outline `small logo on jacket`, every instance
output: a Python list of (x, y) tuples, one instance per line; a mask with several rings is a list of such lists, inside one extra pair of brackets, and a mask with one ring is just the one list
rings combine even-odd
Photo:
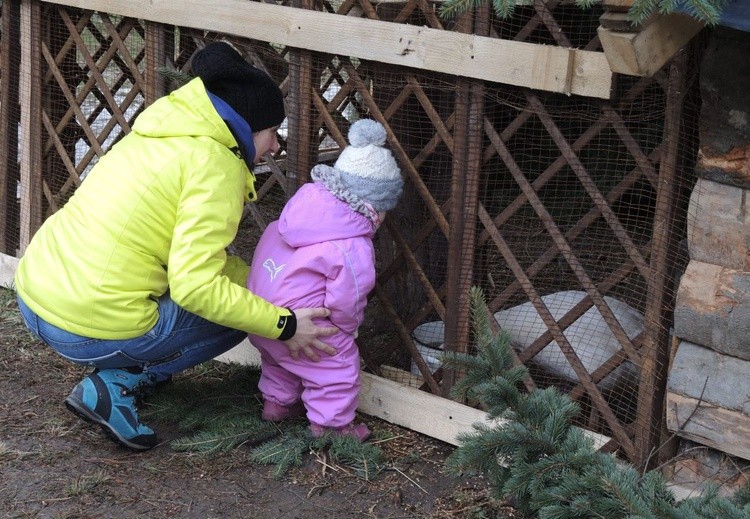
[(270, 257), (264, 261), (263, 265), (270, 273), (270, 278), (272, 282), (277, 275), (277, 274), (287, 265), (283, 264), (279, 266), (276, 266), (274, 261)]

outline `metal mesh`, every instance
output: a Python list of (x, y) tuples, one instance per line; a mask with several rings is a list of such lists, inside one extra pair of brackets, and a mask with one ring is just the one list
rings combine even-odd
[[(441, 350), (472, 351), (467, 288), (482, 286), (499, 328), (509, 332), (518, 362), (528, 365), (527, 389), (556, 385), (582, 406), (579, 425), (613, 438), (606, 448), (634, 461), (643, 461), (658, 442), (676, 282), (685, 265), (685, 220), (697, 146), (695, 73), (699, 51), (686, 51), (652, 78), (617, 77), (617, 92), (610, 101), (570, 97), (311, 51), (45, 3), (6, 2), (2, 2), (2, 144), (5, 158), (0, 175), (3, 196), (1, 250), (16, 256), (39, 225), (66, 202), (99, 158), (126, 133), (146, 105), (178, 85), (167, 71), (186, 72), (193, 52), (209, 41), (227, 37), (250, 61), (268, 71), (285, 92), (288, 117), (280, 131), (281, 151), (256, 168), (260, 200), (248, 208), (235, 244), (249, 262), (256, 238), (318, 162), (332, 164), (345, 144), (348, 127), (357, 119), (370, 116), (386, 125), (389, 144), (407, 180), (403, 200), (387, 217), (376, 237), (378, 279), (358, 338), (364, 369), (446, 397), (459, 374), (442, 368)], [(598, 13), (550, 1), (545, 6), (519, 6), (511, 21), (477, 17), (477, 29), (492, 37), (597, 50)], [(439, 20), (433, 5), (423, 1), (369, 3), (346, 1), (319, 4), (320, 10), (448, 30), (465, 30), (466, 20)], [(20, 41), (30, 42), (22, 53)]]

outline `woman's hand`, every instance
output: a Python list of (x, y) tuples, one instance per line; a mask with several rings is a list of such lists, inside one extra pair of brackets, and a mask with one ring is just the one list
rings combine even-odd
[(331, 336), (339, 332), (338, 328), (330, 326), (326, 327), (316, 325), (313, 321), (314, 318), (328, 317), (330, 314), (330, 310), (323, 308), (303, 308), (294, 310), (297, 323), (297, 327), (294, 336), (283, 342), (289, 349), (293, 358), (298, 359), (301, 350), (309, 359), (316, 361), (321, 360), (316, 349), (331, 355), (338, 353), (334, 348), (320, 340), (319, 337)]

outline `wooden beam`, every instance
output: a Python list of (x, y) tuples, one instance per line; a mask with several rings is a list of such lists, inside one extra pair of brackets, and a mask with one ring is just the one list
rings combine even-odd
[[(479, 422), (488, 423), (488, 416), (485, 412), (397, 382), (366, 373), (361, 373), (362, 387), (360, 393), (358, 411), (437, 439), (456, 446), (460, 443), (457, 438), (459, 434), (474, 431), (472, 424)], [(218, 361), (260, 365), (260, 356), (257, 350), (246, 340), (228, 352), (218, 357)], [(593, 441), (594, 448), (598, 449), (610, 441), (609, 437), (588, 431), (583, 431), (584, 435)]]
[(634, 0), (603, 0), (602, 3), (603, 8), (607, 11), (627, 11), (632, 7)]
[[(457, 437), (461, 434), (473, 431), (473, 423), (490, 423), (486, 412), (441, 397), (412, 387), (367, 373), (362, 373), (362, 389), (360, 393), (358, 410), (364, 413), (457, 446), (460, 444)], [(600, 448), (609, 441), (610, 437), (584, 430), (583, 434), (592, 440), (596, 449)]]
[(659, 16), (638, 32), (622, 32), (613, 30), (600, 26), (597, 31), (601, 44), (612, 71), (617, 73), (634, 76), (651, 76), (661, 69), (673, 56), (704, 28), (704, 24), (685, 14), (679, 13), (674, 13), (669, 15)]
[(157, 22), (210, 30), (288, 46), (408, 67), (547, 91), (609, 99), (612, 83), (612, 73), (603, 53), (492, 38), (396, 23), (334, 15), (327, 13), (245, 0), (219, 0), (208, 2), (197, 0), (174, 1), (168, 0), (56, 0), (51, 3), (118, 14)]
[(635, 462), (648, 471), (660, 460), (654, 458), (653, 453), (659, 446), (660, 436), (664, 423), (664, 407), (669, 349), (669, 328), (663, 324), (672, 321), (673, 301), (667, 294), (678, 240), (682, 237), (673, 228), (678, 213), (676, 209), (683, 185), (679, 176), (680, 162), (678, 157), (681, 151), (680, 140), (685, 133), (680, 126), (683, 122), (682, 110), (686, 88), (687, 62), (686, 55), (682, 54), (670, 64), (663, 132), (663, 152), (659, 166), (659, 187), (657, 191), (653, 218), (650, 263), (651, 272), (648, 280), (644, 323), (645, 331), (642, 360), (638, 390), (635, 437), (636, 453)]

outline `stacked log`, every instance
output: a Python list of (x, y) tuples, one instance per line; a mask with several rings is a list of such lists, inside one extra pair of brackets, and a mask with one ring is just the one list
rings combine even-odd
[(750, 61), (737, 57), (750, 55), (750, 33), (721, 28), (713, 34), (701, 70), (702, 111), (700, 125), (700, 150), (697, 168), (698, 179), (690, 200), (688, 226), (688, 243), (690, 262), (680, 282), (674, 314), (674, 333), (680, 339), (669, 376), (666, 409), (668, 429), (681, 437), (730, 455), (750, 460), (750, 102), (747, 93), (750, 89)]

